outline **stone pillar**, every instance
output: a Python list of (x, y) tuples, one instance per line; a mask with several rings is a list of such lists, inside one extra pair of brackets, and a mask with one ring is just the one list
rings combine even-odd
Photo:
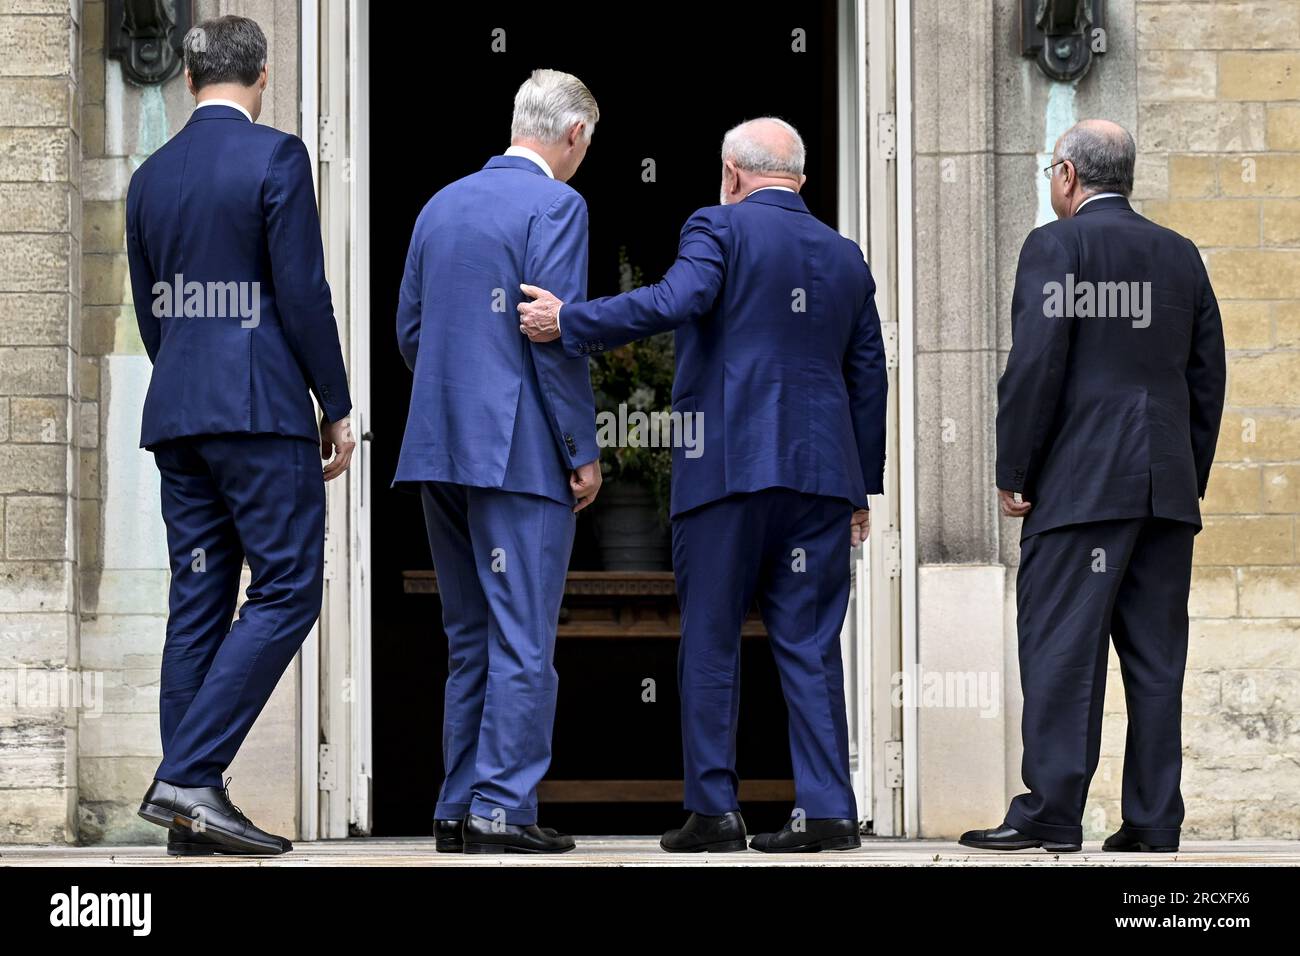
[(1041, 169), (1058, 135), (1080, 118), (1099, 115), (1136, 127), (1134, 0), (1113, 0), (1107, 5), (1110, 50), (1076, 83), (1054, 83), (1019, 53), (1018, 0), (995, 0), (990, 8), (973, 5), (959, 12), (940, 0), (913, 0), (913, 50), (915, 149), (915, 273), (918, 586), (920, 836), (941, 837), (1000, 822), (1010, 796), (1019, 792), (1020, 708), (1014, 610), (1014, 574), (1018, 562), (1019, 522), (999, 518), (994, 496), (996, 385), (1010, 345), (1010, 298), (1020, 246), (1028, 232), (1051, 215)]
[(75, 0), (10, 0), (0, 13), (0, 841), (72, 842), (76, 838), (78, 662), (78, 445), (81, 428), (78, 412), (80, 281), (80, 143), (78, 66), (81, 5)]
[[(164, 831), (136, 817), (136, 810), (161, 756), (158, 722), (158, 679), (165, 631), (169, 569), (159, 505), (158, 474), (150, 453), (139, 448), (141, 407), (152, 370), (138, 333), (125, 256), (124, 209), (127, 186), (134, 170), (187, 122), (194, 104), (180, 75), (159, 86), (136, 88), (123, 81), (120, 63), (103, 59), (104, 1), (86, 0), (83, 50), (85, 83), (84, 300), (82, 312), (85, 443), (82, 460), (86, 520), (82, 528), (82, 666), (104, 682), (106, 703), (101, 713), (82, 715), (80, 738), (80, 835), (84, 842), (138, 843), (163, 841)], [(230, 770), (236, 802), (264, 827), (293, 837), (297, 829), (297, 669), (291, 665)], [(259, 122), (294, 132), (298, 129), (298, 5), (290, 0), (200, 0), (195, 9), (196, 20), (233, 12), (256, 19), (268, 35), (271, 86)]]

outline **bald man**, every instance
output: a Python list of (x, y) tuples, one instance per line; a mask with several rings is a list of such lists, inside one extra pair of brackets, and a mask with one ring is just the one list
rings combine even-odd
[(769, 853), (843, 849), (860, 846), (858, 815), (850, 779), (839, 635), (848, 603), (850, 552), (869, 533), (868, 495), (883, 492), (887, 378), (872, 277), (859, 247), (813, 217), (797, 192), (803, 184), (804, 146), (793, 126), (772, 117), (735, 127), (723, 139), (721, 205), (698, 210), (682, 229), (678, 258), (660, 283), (615, 297), (563, 304), (546, 290), (524, 287), (537, 301), (520, 305), (521, 329), (536, 342), (560, 338), (568, 355), (588, 355), (666, 330), (675, 330), (676, 371), (672, 412), (702, 426), (703, 442), (688, 450), (674, 440), (671, 506), (674, 562), (682, 625), (678, 674), (682, 714), (686, 824), (665, 834), (660, 845), (669, 852), (744, 850), (747, 836), (737, 799), (736, 738), (741, 625), (756, 599), (772, 643), (788, 711), (796, 805), (781, 832), (755, 835), (750, 847)]
[(1030, 791), (1015, 797), (1001, 827), (966, 832), (959, 842), (972, 847), (1009, 850), (1038, 847), (1055, 852), (1080, 850), (1087, 788), (1098, 763), (1109, 640), (1119, 656), (1128, 712), (1120, 828), (1103, 843), (1107, 851), (1176, 851), (1184, 809), (1181, 797), (1181, 698), (1188, 639), (1187, 614), (1193, 547), (1223, 411), (1226, 362), (1219, 310), (1202, 260), (1193, 242), (1134, 213), (1126, 198), (1134, 185), (1135, 142), (1125, 129), (1107, 121), (1084, 121), (1059, 138), (1050, 167), (1051, 201), (1058, 220), (1031, 231), (1021, 252), (1013, 299), (1013, 345), (998, 390), (996, 477), (1002, 514), (1023, 520), (1017, 588), (1019, 659), (1024, 702), (1022, 780)]

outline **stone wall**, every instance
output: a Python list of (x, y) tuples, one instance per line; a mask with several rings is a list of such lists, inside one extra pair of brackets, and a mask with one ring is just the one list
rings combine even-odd
[(94, 431), (95, 405), (77, 403), (86, 373), (80, 340), (81, 280), (81, 152), (79, 38), (82, 31), (80, 4), (69, 0), (7, 0), (0, 8), (0, 753), (0, 841), (69, 842), (75, 839), (77, 790), (77, 697), (79, 528), (81, 508), (79, 448)]
[[(1138, 140), (1145, 172), (1140, 188), (1143, 214), (1192, 238), (1202, 250), (1223, 315), (1229, 360), (1227, 408), (1206, 500), (1204, 530), (1196, 542), (1192, 633), (1183, 725), (1188, 836), (1300, 838), (1300, 557), (1296, 521), (1300, 508), (1300, 0), (1262, 0), (1258, 2), (1138, 3)], [(1122, 696), (1109, 696), (1107, 739), (1097, 788), (1098, 806), (1118, 813), (1119, 764), (1123, 741)]]

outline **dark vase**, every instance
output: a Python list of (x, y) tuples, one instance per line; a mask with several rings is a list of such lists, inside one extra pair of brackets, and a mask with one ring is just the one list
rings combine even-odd
[(671, 570), (670, 530), (660, 519), (656, 499), (651, 489), (636, 482), (611, 481), (604, 484), (592, 508), (595, 533), (605, 571)]

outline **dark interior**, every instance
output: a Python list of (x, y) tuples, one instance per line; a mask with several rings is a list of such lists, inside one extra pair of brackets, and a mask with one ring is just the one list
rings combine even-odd
[[(390, 490), (410, 396), (411, 378), (396, 349), (394, 322), (397, 293), (412, 225), (423, 204), (442, 186), (477, 169), (508, 146), (513, 93), (534, 67), (544, 66), (575, 73), (590, 87), (602, 112), (587, 159), (570, 184), (585, 196), (590, 214), (590, 297), (617, 293), (619, 246), (652, 283), (674, 260), (680, 228), (694, 209), (716, 203), (720, 176), (719, 145), (726, 129), (755, 115), (780, 115), (801, 130), (809, 153), (804, 197), (814, 215), (835, 225), (837, 81), (834, 4), (736, 6), (673, 2), (628, 16), (613, 5), (579, 16), (523, 6), (409, 4), (401, 11), (406, 42), (370, 50), (372, 186), (372, 355), (373, 581), (374, 834), (427, 836), (442, 772), (440, 739), (447, 652), (437, 595), (405, 593), (402, 573), (431, 567), (418, 497)], [(556, 663), (561, 679), (550, 780), (681, 779), (676, 672), (677, 642), (672, 639), (560, 639)], [(785, 709), (768, 644), (758, 637), (744, 641), (738, 771), (742, 779), (787, 780), (790, 776)], [(544, 802), (540, 822), (571, 833), (651, 834), (682, 823), (678, 802)], [(600, 571), (591, 518), (600, 501), (580, 517), (571, 569)], [(781, 825), (791, 805), (784, 800), (743, 802), (750, 831)], [(642, 681), (649, 676), (658, 684), (657, 703), (642, 702)], [(641, 181), (644, 158), (657, 162), (657, 183)], [(806, 30), (807, 52), (792, 52), (792, 30)], [(492, 52), (492, 35), (504, 28), (507, 52)]]

